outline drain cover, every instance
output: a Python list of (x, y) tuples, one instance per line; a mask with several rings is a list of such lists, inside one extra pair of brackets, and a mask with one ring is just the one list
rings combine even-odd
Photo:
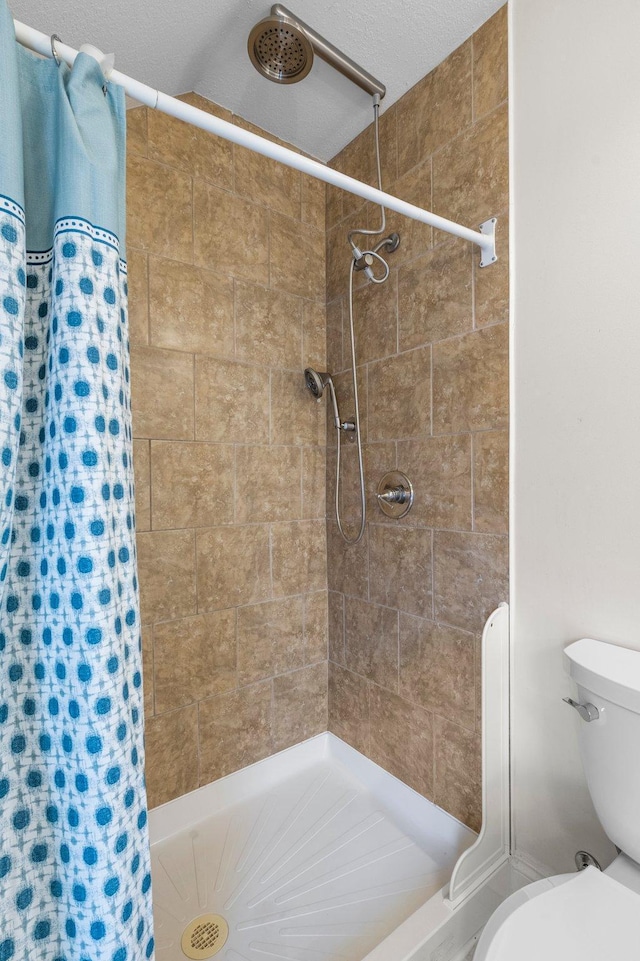
[(206, 914), (193, 919), (184, 930), (181, 941), (182, 952), (187, 957), (199, 961), (213, 957), (221, 950), (228, 938), (228, 926), (225, 920), (220, 916), (212, 914)]

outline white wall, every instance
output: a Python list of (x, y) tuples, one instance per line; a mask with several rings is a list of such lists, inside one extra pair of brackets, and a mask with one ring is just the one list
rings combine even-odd
[(563, 668), (562, 649), (569, 641), (587, 635), (640, 648), (640, 0), (510, 0), (513, 284), (512, 438), (513, 794), (515, 847), (555, 871), (572, 870), (575, 850), (585, 848), (608, 862), (614, 853), (599, 827), (588, 796), (577, 747), (578, 716), (560, 700), (572, 690)]

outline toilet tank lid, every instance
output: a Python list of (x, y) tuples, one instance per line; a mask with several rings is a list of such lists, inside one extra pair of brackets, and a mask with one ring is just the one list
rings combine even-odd
[(565, 648), (564, 653), (568, 661), (568, 671), (572, 678), (584, 688), (618, 705), (640, 714), (640, 651), (621, 647), (617, 645), (589, 638), (582, 638)]

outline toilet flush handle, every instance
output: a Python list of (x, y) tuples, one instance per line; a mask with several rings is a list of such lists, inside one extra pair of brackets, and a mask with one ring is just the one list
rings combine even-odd
[(577, 710), (583, 720), (589, 722), (599, 719), (599, 711), (597, 707), (591, 703), (581, 704), (568, 697), (566, 697), (562, 700)]

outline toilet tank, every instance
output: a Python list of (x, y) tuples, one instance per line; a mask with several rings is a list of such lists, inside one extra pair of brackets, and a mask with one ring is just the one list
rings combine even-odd
[(578, 702), (594, 704), (599, 713), (598, 719), (588, 722), (578, 717), (580, 749), (589, 790), (599, 819), (610, 840), (635, 861), (640, 863), (640, 652), (584, 637), (565, 648), (569, 673), (578, 686)]

